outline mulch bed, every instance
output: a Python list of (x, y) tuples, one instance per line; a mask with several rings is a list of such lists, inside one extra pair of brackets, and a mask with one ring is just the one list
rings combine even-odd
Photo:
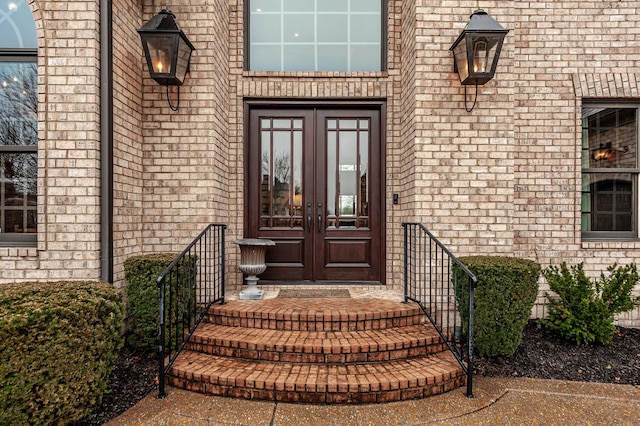
[(146, 354), (137, 352), (125, 346), (120, 352), (115, 366), (109, 378), (108, 391), (103, 397), (102, 404), (95, 409), (90, 418), (77, 426), (101, 425), (123, 413), (153, 391), (157, 392), (158, 362), (157, 354)]
[(538, 326), (536, 321), (529, 321), (524, 330), (522, 343), (512, 357), (501, 357), (475, 360), (475, 374), (497, 377), (522, 377), (625, 384), (640, 385), (640, 329), (618, 327), (613, 343), (609, 346), (597, 345), (587, 345), (577, 346), (562, 339), (552, 332)]

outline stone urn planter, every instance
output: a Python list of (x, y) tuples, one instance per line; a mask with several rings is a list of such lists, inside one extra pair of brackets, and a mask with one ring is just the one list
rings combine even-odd
[(234, 240), (233, 243), (240, 247), (241, 257), (239, 268), (241, 272), (246, 275), (247, 288), (241, 291), (239, 295), (239, 300), (258, 300), (262, 299), (265, 292), (257, 287), (258, 275), (264, 272), (266, 268), (265, 258), (267, 247), (276, 245), (274, 241), (265, 239), (246, 238)]

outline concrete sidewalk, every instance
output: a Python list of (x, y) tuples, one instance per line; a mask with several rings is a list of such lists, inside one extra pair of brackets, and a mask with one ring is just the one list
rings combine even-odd
[(242, 425), (286, 426), (325, 425), (387, 425), (391, 426), (444, 424), (531, 425), (631, 425), (640, 424), (640, 387), (621, 385), (520, 378), (496, 378), (474, 377), (474, 398), (464, 397), (464, 387), (445, 394), (419, 400), (371, 405), (338, 406), (297, 404), (250, 401), (202, 395), (174, 388), (168, 388), (168, 398), (160, 400), (153, 393), (119, 417), (111, 421), (107, 425), (205, 425), (209, 426)]

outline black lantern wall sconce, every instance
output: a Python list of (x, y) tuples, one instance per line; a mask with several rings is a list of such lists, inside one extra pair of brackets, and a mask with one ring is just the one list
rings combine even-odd
[[(158, 84), (166, 86), (167, 98), (170, 107), (174, 112), (179, 108), (179, 102), (180, 87), (184, 82), (186, 75), (189, 70), (189, 64), (194, 47), (177, 24), (174, 13), (167, 9), (163, 9), (137, 31), (140, 35), (150, 75)], [(177, 106), (173, 106), (169, 97), (169, 86), (178, 86), (178, 95)]]
[[(482, 9), (477, 9), (470, 17), (470, 21), (450, 48), (454, 57), (454, 72), (458, 73), (461, 84), (465, 86), (465, 109), (470, 113), (476, 105), (478, 85), (483, 85), (494, 77), (504, 39), (509, 30), (507, 30), (491, 17)], [(471, 109), (467, 107), (466, 85), (475, 85), (476, 89), (474, 101)]]

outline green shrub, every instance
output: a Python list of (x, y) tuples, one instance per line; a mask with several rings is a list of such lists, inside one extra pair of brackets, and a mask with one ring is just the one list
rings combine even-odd
[[(521, 343), (523, 329), (528, 320), (538, 292), (538, 279), (541, 267), (534, 261), (519, 258), (490, 256), (471, 256), (459, 259), (478, 278), (478, 284), (474, 297), (474, 347), (480, 356), (497, 356), (512, 355)], [(464, 324), (468, 321), (467, 307), (469, 303), (468, 286), (466, 280), (459, 280), (456, 291), (457, 300)], [(458, 278), (461, 273), (458, 268)]]
[(121, 294), (109, 284), (92, 282), (56, 282), (52, 283), (21, 283), (0, 285), (0, 425), (45, 424), (66, 424), (79, 421), (90, 414), (94, 406), (100, 403), (119, 350), (122, 346), (123, 306)]
[(631, 292), (640, 278), (635, 264), (624, 266), (613, 265), (607, 268), (609, 276), (601, 273), (599, 278), (593, 281), (585, 275), (582, 263), (568, 268), (565, 262), (559, 267), (551, 266), (543, 271), (543, 275), (547, 281), (550, 288), (557, 296), (546, 293), (549, 304), (549, 317), (540, 321), (544, 326), (557, 332), (566, 339), (578, 345), (596, 343), (608, 345), (612, 343), (615, 332), (614, 315), (631, 310), (636, 305), (640, 304), (640, 297), (632, 297)]
[[(128, 325), (127, 343), (135, 349), (149, 352), (157, 350), (159, 342), (159, 300), (160, 294), (157, 285), (157, 278), (169, 265), (176, 258), (176, 254), (168, 253), (159, 253), (132, 257), (126, 260), (124, 265), (126, 286)], [(196, 256), (186, 256), (178, 266), (175, 274), (170, 275), (174, 282), (189, 282), (191, 286), (189, 291), (185, 292), (176, 288), (167, 289), (165, 308), (166, 315), (164, 324), (188, 323), (190, 316), (190, 311), (195, 303), (195, 284)], [(164, 344), (169, 347), (175, 345), (178, 336), (172, 336), (172, 341)]]

